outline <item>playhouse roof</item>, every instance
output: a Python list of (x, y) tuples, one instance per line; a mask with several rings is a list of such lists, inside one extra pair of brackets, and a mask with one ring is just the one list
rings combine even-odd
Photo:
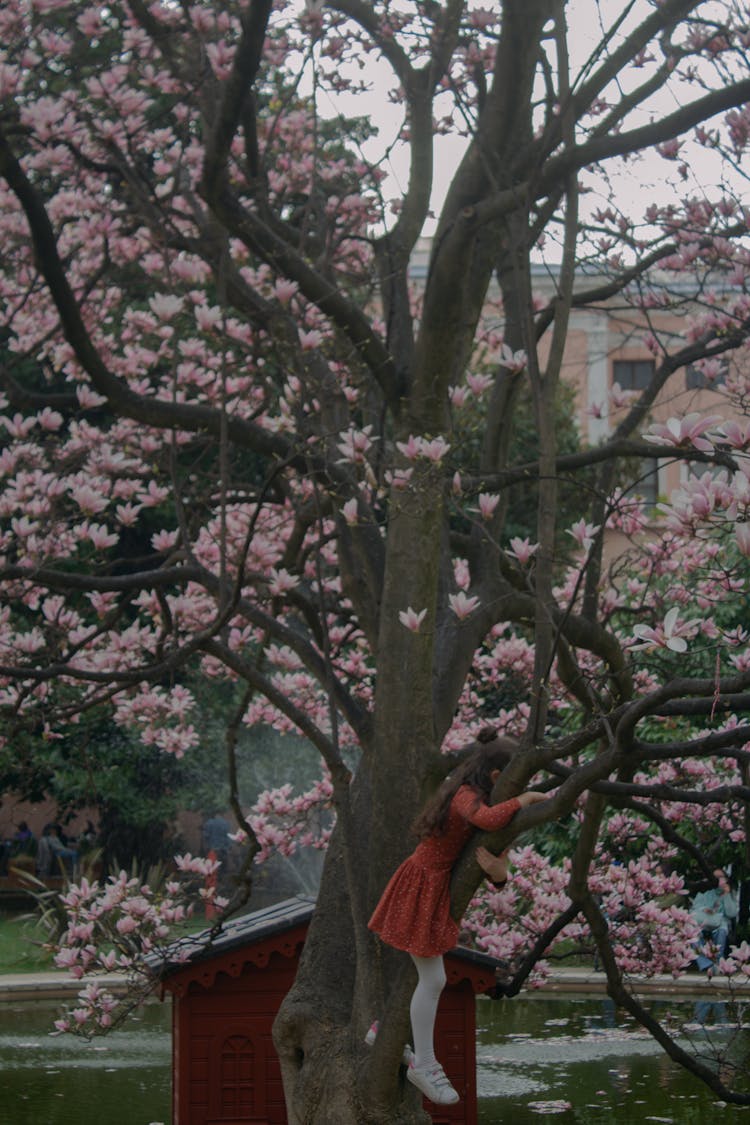
[[(151, 968), (161, 980), (165, 989), (182, 993), (193, 980), (209, 988), (220, 971), (236, 977), (248, 963), (264, 968), (273, 952), (289, 957), (296, 956), (303, 943), (315, 906), (315, 899), (310, 896), (297, 896), (228, 921), (210, 942), (211, 928), (171, 945), (159, 961), (150, 959)], [(445, 958), (447, 981), (453, 984), (467, 978), (475, 992), (493, 991), (496, 982), (495, 973), (498, 962), (490, 955), (457, 945)]]

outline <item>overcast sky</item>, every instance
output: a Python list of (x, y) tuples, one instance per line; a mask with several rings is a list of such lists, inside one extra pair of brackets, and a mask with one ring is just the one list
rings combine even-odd
[[(401, 126), (403, 106), (388, 101), (387, 92), (395, 83), (388, 64), (374, 56), (367, 60), (365, 72), (357, 71), (358, 80), (365, 75), (370, 84), (371, 96), (350, 96), (319, 91), (319, 111), (325, 116), (368, 113), (379, 131), (378, 136), (365, 146), (364, 155), (371, 160), (377, 160), (391, 147), (391, 152), (384, 165), (388, 176), (382, 188), (386, 199), (399, 198), (407, 184), (409, 154), (405, 144), (392, 145)], [(627, 212), (639, 212), (652, 202), (666, 203), (685, 194), (702, 194), (717, 182), (718, 168), (716, 160), (706, 150), (698, 149), (690, 160), (687, 180), (683, 183), (678, 176), (676, 163), (668, 163), (656, 154), (624, 168), (620, 174), (612, 172), (622, 209)], [(618, 0), (573, 0), (568, 11), (571, 62), (573, 73), (584, 64), (600, 42), (603, 33), (627, 6)], [(435, 168), (432, 208), (436, 215), (467, 143), (464, 138), (435, 136)], [(683, 87), (680, 91), (663, 93), (658, 104), (634, 119), (633, 125), (646, 123), (656, 113), (669, 113), (676, 108), (678, 95), (696, 96), (699, 92), (695, 87)], [(647, 0), (634, 0), (631, 26), (652, 9)], [(592, 195), (584, 198), (584, 205), (595, 207), (601, 200)], [(424, 233), (432, 233), (436, 223), (434, 218), (429, 220)], [(474, 6), (490, 8), (493, 0), (481, 0)], [(636, 71), (636, 80), (642, 81), (645, 71)], [(612, 100), (618, 93), (613, 89), (609, 94)]]

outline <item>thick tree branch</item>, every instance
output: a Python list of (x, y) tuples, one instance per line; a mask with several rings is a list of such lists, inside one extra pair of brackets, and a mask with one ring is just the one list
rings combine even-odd
[(259, 70), (269, 17), (273, 8), (272, 0), (250, 0), (242, 16), (242, 30), (229, 77), (221, 86), (221, 98), (212, 127), (205, 144), (204, 165), (204, 178), (210, 196), (214, 177), (220, 177), (229, 159), (230, 147), (242, 120), (246, 102)]
[(346, 335), (357, 353), (380, 384), (392, 408), (397, 409), (399, 398), (399, 384), (391, 355), (373, 328), (369, 317), (324, 275), (320, 273), (294, 248), (277, 234), (256, 214), (242, 207), (228, 188), (225, 179), (213, 174), (210, 183), (205, 185), (206, 200), (216, 216), (231, 234), (239, 239), (271, 266), (298, 284), (303, 294)]
[(541, 195), (554, 186), (560, 176), (573, 169), (579, 170), (585, 167), (611, 158), (635, 153), (672, 139), (718, 114), (743, 105), (750, 100), (750, 79), (744, 79), (713, 91), (646, 125), (626, 131), (592, 139), (561, 155), (550, 158), (539, 181)]

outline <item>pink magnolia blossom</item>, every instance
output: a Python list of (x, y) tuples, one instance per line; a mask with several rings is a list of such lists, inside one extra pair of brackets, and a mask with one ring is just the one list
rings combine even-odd
[(138, 500), (143, 507), (156, 507), (162, 503), (167, 499), (169, 492), (167, 488), (158, 484), (154, 480), (150, 480), (144, 490), (139, 491), (138, 496)]
[(750, 557), (750, 522), (735, 523), (735, 538), (738, 549), (743, 556)]
[(364, 464), (365, 456), (372, 444), (371, 434), (373, 425), (369, 425), (360, 430), (352, 428), (340, 435), (341, 439), (336, 447), (344, 454), (343, 461), (349, 461), (356, 464)]
[(657, 145), (656, 149), (663, 158), (670, 160), (675, 160), (678, 156), (683, 143), (677, 139), (672, 139)]
[(494, 381), (492, 377), (486, 373), (472, 374), (470, 373), (466, 375), (466, 381), (467, 385), (475, 397), (479, 398), (492, 386)]
[(582, 518), (565, 532), (572, 536), (576, 543), (587, 552), (589, 552), (594, 542), (594, 538), (600, 529), (599, 525), (589, 524)]
[(659, 423), (653, 423), (647, 432), (643, 434), (644, 439), (657, 445), (669, 445), (677, 447), (690, 445), (704, 452), (711, 452), (715, 444), (701, 435), (723, 420), (718, 416), (712, 415), (704, 418), (696, 413), (690, 413), (681, 418), (671, 417), (665, 424)]
[[(721, 382), (725, 374), (725, 365), (721, 358), (715, 357), (696, 361), (695, 366), (702, 374), (707, 383), (714, 384)], [(737, 283), (741, 285), (744, 280), (744, 275)]]
[(620, 386), (619, 382), (614, 382), (611, 387), (610, 392), (610, 403), (616, 409), (621, 409), (630, 405), (638, 396), (639, 392), (632, 390), (625, 390)]
[(81, 484), (74, 486), (71, 490), (71, 495), (76, 504), (80, 507), (83, 512), (88, 515), (94, 515), (103, 511), (108, 507), (109, 501), (107, 495), (102, 493), (101, 489), (97, 489), (87, 484)]
[(155, 550), (161, 552), (171, 551), (176, 545), (179, 539), (179, 529), (173, 529), (171, 530), (163, 529), (153, 534), (151, 539), (151, 543)]
[(174, 861), (179, 871), (186, 872), (203, 876), (216, 873), (219, 869), (221, 865), (221, 861), (217, 860), (211, 860), (205, 857), (198, 856), (194, 856), (190, 853), (174, 856)]
[(105, 550), (115, 545), (119, 539), (119, 535), (115, 532), (110, 532), (105, 526), (97, 524), (88, 524), (86, 528), (86, 536), (92, 543), (97, 550)]
[(389, 469), (385, 474), (385, 479), (392, 489), (396, 491), (402, 491), (406, 489), (413, 474), (413, 469), (398, 469), (391, 472)]
[(724, 438), (733, 449), (746, 449), (750, 444), (750, 420), (743, 421), (729, 420), (724, 422), (717, 428), (717, 435)]
[(299, 337), (300, 345), (303, 351), (309, 351), (314, 350), (320, 347), (324, 339), (323, 333), (315, 328), (308, 330), (299, 330)]
[(62, 426), (63, 418), (59, 412), (55, 411), (48, 407), (46, 407), (37, 414), (37, 419), (42, 429), (51, 432), (57, 431)]
[(420, 452), (427, 459), (436, 464), (442, 460), (450, 449), (450, 446), (441, 435), (429, 441), (423, 440)]
[(123, 935), (132, 933), (138, 928), (139, 924), (136, 917), (124, 916), (117, 920), (116, 925), (117, 932)]
[(139, 504), (134, 505), (130, 503), (121, 505), (117, 505), (115, 509), (115, 513), (117, 520), (124, 526), (131, 527), (136, 525), (138, 518), (138, 514), (141, 508)]
[(479, 511), (483, 520), (490, 520), (494, 514), (501, 497), (497, 494), (479, 493)]
[(510, 542), (510, 549), (509, 553), (513, 554), (518, 561), (523, 565), (528, 565), (531, 559), (538, 549), (539, 544), (530, 544), (528, 537), (520, 540), (520, 537), (513, 537)]
[(701, 623), (699, 618), (686, 621), (679, 620), (679, 607), (672, 607), (665, 616), (663, 623), (653, 628), (644, 624), (637, 624), (632, 631), (634, 635), (641, 643), (630, 645), (631, 651), (638, 649), (652, 649), (662, 647), (681, 653), (687, 651), (688, 647), (686, 637), (694, 636)]
[(0, 419), (11, 437), (24, 438), (32, 431), (36, 424), (37, 420), (34, 416), (25, 418), (20, 413), (16, 413), (12, 419), (6, 416)]
[(273, 286), (273, 296), (283, 304), (287, 304), (299, 289), (297, 283), (286, 279), (278, 279)]
[(183, 305), (183, 299), (173, 294), (157, 294), (149, 299), (149, 307), (157, 318), (162, 321), (170, 321), (180, 311)]
[(416, 633), (420, 631), (421, 625), (427, 614), (427, 609), (425, 608), (417, 612), (409, 606), (406, 611), (399, 611), (399, 622), (411, 631)]
[(463, 590), (454, 595), (449, 595), (449, 604), (452, 611), (459, 620), (463, 620), (472, 614), (481, 603), (479, 598), (475, 596), (467, 596)]
[(450, 449), (449, 445), (441, 435), (431, 440), (419, 436), (409, 435), (408, 442), (396, 442), (397, 449), (409, 460), (413, 461), (422, 456), (436, 464), (440, 462)]
[(422, 439), (414, 435), (410, 434), (407, 442), (396, 442), (396, 447), (407, 460), (412, 461), (416, 460), (420, 456), (422, 449)]
[(497, 23), (498, 17), (497, 13), (491, 9), (483, 8), (475, 8), (469, 14), (469, 19), (472, 26), (473, 27), (483, 31), (493, 26)]
[(453, 563), (454, 579), (460, 590), (466, 590), (470, 586), (471, 580), (471, 572), (468, 560), (461, 558), (456, 558)]
[(205, 332), (211, 332), (217, 329), (221, 322), (223, 315), (221, 308), (217, 306), (200, 305), (195, 308), (194, 313), (196, 323), (199, 329)]
[(507, 344), (503, 343), (500, 357), (498, 361), (499, 366), (504, 367), (514, 374), (518, 374), (526, 368), (528, 361), (527, 353), (523, 350), (518, 350), (514, 352)]
[(284, 568), (279, 569), (272, 567), (269, 574), (269, 592), (274, 596), (280, 596), (297, 587), (300, 581), (299, 576), (291, 574)]

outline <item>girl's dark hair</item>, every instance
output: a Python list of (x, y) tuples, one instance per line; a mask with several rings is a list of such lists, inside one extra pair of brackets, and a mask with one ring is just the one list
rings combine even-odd
[(494, 728), (488, 727), (481, 730), (477, 736), (477, 740), (467, 748), (467, 755), (443, 783), (415, 820), (412, 830), (422, 839), (442, 834), (446, 831), (448, 814), (451, 802), (458, 789), (465, 785), (474, 789), (477, 795), (477, 802), (490, 796), (493, 787), (492, 772), (505, 768), (520, 747), (514, 739), (498, 735)]

